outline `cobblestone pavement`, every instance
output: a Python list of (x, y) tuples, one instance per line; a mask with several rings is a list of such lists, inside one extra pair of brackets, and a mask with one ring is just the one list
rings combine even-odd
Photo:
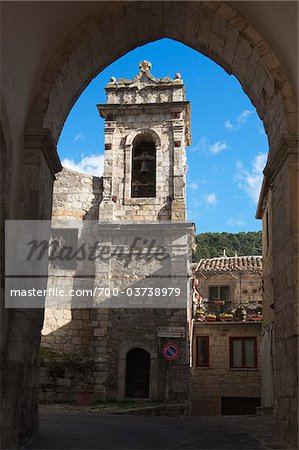
[(117, 415), (104, 415), (84, 409), (42, 408), (40, 412), (40, 430), (39, 434), (26, 449), (77, 450), (93, 449), (102, 450), (137, 450), (200, 449), (222, 449), (239, 450), (280, 449), (289, 450), (294, 449), (281, 441), (277, 434), (277, 429), (273, 418), (269, 416), (262, 417), (258, 416), (168, 417)]

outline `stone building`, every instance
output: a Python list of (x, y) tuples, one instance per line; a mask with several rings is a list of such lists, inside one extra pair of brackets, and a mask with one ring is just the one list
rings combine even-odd
[(194, 314), (192, 340), (193, 351), (192, 356), (191, 383), (192, 413), (198, 415), (239, 414), (256, 414), (256, 408), (260, 406), (261, 388), (261, 339), (262, 317), (262, 257), (257, 256), (228, 257), (224, 256), (219, 258), (205, 259), (194, 265)]
[[(42, 344), (70, 354), (87, 354), (97, 362), (93, 374), (96, 399), (121, 400), (125, 398), (147, 398), (151, 400), (189, 402), (189, 362), (188, 303), (191, 299), (188, 278), (189, 245), (192, 240), (192, 225), (186, 223), (185, 185), (186, 165), (185, 147), (190, 144), (190, 107), (185, 98), (185, 88), (179, 73), (173, 79), (166, 77), (157, 80), (150, 72), (151, 64), (144, 60), (139, 66), (139, 72), (133, 80), (112, 78), (106, 87), (107, 103), (97, 107), (105, 122), (105, 148), (104, 173), (102, 178), (87, 176), (65, 169), (59, 174), (54, 185), (53, 208), (53, 239), (64, 243), (69, 241), (67, 234), (77, 227), (72, 219), (80, 220), (76, 240), (78, 249), (87, 237), (92, 227), (96, 227), (106, 247), (111, 252), (120, 242), (128, 253), (136, 236), (139, 240), (144, 236), (143, 245), (151, 235), (155, 243), (151, 250), (166, 248), (170, 250), (170, 262), (160, 262), (144, 259), (140, 262), (134, 253), (129, 269), (117, 256), (108, 261), (96, 259), (92, 266), (81, 263), (70, 266), (51, 264), (48, 288), (59, 286), (69, 291), (75, 288), (100, 288), (104, 286), (133, 294), (117, 299), (109, 295), (106, 300), (108, 307), (98, 306), (94, 297), (88, 300), (87, 308), (82, 307), (83, 297), (78, 295), (70, 300), (68, 307), (61, 307), (57, 298), (47, 297), (44, 326), (42, 332)], [(179, 356), (170, 363), (161, 353), (168, 342), (179, 348)], [(150, 299), (151, 292), (161, 292), (166, 289), (180, 289), (180, 301), (172, 303), (172, 296), (155, 295), (155, 300)], [(181, 274), (183, 281), (171, 286), (167, 280), (173, 275)], [(134, 293), (141, 289), (149, 289), (140, 302)]]

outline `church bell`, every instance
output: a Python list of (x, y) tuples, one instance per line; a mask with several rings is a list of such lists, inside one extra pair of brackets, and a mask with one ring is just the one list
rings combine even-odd
[(139, 171), (139, 173), (150, 173), (150, 170), (147, 162), (146, 161), (142, 161), (141, 167)]

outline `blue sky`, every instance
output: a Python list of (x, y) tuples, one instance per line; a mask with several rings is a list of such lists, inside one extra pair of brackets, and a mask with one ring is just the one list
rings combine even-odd
[(257, 200), (268, 150), (267, 138), (262, 123), (249, 99), (243, 91), (239, 82), (234, 76), (230, 76), (219, 66), (196, 51), (180, 43), (167, 39), (163, 39), (135, 49), (119, 59), (104, 70), (89, 84), (72, 109), (66, 121), (58, 143), (58, 151), (63, 165), (75, 170), (101, 176), (103, 168), (104, 124), (97, 111), (96, 104), (107, 102), (104, 89), (111, 76), (118, 78), (133, 78), (138, 72), (138, 63), (143, 60), (151, 61), (153, 75), (157, 77), (174, 76), (175, 72), (180, 72), (185, 83), (187, 100), (191, 101), (191, 116), (192, 144), (187, 150), (187, 208), (188, 220), (196, 223), (197, 232), (226, 232), (256, 231), (261, 229), (261, 221), (255, 219)]

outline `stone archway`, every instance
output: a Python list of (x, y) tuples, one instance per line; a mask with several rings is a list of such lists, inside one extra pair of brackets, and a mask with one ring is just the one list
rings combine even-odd
[[(276, 344), (275, 352), (277, 364), (275, 370), (275, 383), (278, 388), (276, 399), (277, 412), (293, 435), (296, 427), (296, 405), (290, 406), (296, 390), (297, 368), (288, 362), (296, 360), (297, 330), (297, 308), (296, 304), (297, 268), (298, 255), (297, 248), (298, 218), (296, 214), (296, 198), (293, 194), (297, 181), (297, 128), (298, 112), (294, 92), (283, 65), (263, 35), (230, 5), (224, 2), (191, 2), (187, 1), (169, 2), (132, 2), (101, 2), (95, 9), (94, 13), (81, 22), (56, 50), (36, 86), (33, 103), (29, 113), (25, 133), (25, 164), (23, 172), (23, 190), (26, 194), (22, 200), (23, 217), (44, 219), (51, 216), (51, 193), (55, 173), (61, 168), (56, 151), (56, 145), (65, 120), (74, 103), (92, 78), (113, 61), (137, 46), (165, 37), (172, 38), (190, 46), (215, 61), (229, 73), (236, 76), (262, 119), (269, 139), (269, 157), (265, 171), (266, 183), (272, 189), (273, 221), (272, 246), (277, 249), (273, 259), (272, 278), (278, 280), (273, 286), (275, 310)], [(28, 194), (31, 190), (35, 192), (35, 212), (33, 217), (26, 217)], [(30, 433), (34, 428), (33, 422), (19, 418), (19, 432)], [(34, 388), (28, 386), (32, 400), (27, 413), (34, 418)], [(32, 339), (31, 347), (38, 346), (39, 340)], [(24, 359), (24, 365), (31, 365), (29, 356)], [(40, 325), (38, 320), (33, 333), (38, 333)], [(285, 376), (289, 382), (284, 383)]]
[[(138, 2), (115, 2), (104, 6), (104, 14), (102, 8), (87, 18), (68, 36), (49, 63), (36, 89), (36, 93), (27, 124), (31, 128), (41, 127), (50, 129), (54, 140), (57, 142), (65, 120), (74, 103), (89, 82), (105, 67), (121, 56), (137, 46), (165, 37), (180, 41), (207, 56), (222, 67), (230, 74), (234, 74), (239, 80), (245, 92), (251, 100), (264, 124), (271, 147), (278, 143), (283, 134), (297, 133), (297, 106), (294, 100), (293, 90), (283, 66), (266, 40), (250, 23), (228, 4), (224, 2), (182, 2), (143, 2), (141, 6)], [(139, 22), (138, 28), (131, 28), (129, 24)]]
[(117, 400), (122, 401), (126, 397), (127, 387), (127, 358), (130, 351), (134, 349), (140, 349), (148, 355), (149, 359), (149, 372), (150, 374), (148, 382), (149, 382), (148, 391), (148, 399), (151, 401), (157, 401), (158, 397), (158, 356), (153, 349), (149, 347), (147, 342), (140, 341), (136, 342), (124, 342), (119, 351), (118, 370), (118, 385)]

